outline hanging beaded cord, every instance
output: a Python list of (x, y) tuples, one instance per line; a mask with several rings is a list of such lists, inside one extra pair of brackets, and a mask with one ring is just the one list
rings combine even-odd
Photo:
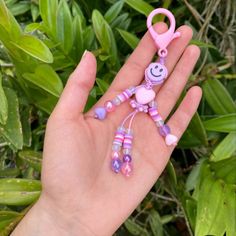
[[(116, 131), (112, 146), (111, 165), (112, 170), (116, 173), (122, 172), (128, 178), (132, 172), (132, 159), (131, 154), (133, 138), (132, 122), (137, 113), (142, 112), (148, 114), (155, 123), (158, 128), (160, 135), (164, 137), (166, 145), (177, 145), (178, 138), (171, 133), (169, 126), (165, 124), (157, 109), (157, 104), (155, 101), (156, 94), (152, 88), (156, 85), (162, 84), (169, 74), (165, 65), (165, 59), (168, 52), (167, 47), (172, 40), (180, 36), (180, 32), (175, 32), (175, 20), (173, 14), (169, 11), (163, 8), (158, 8), (151, 12), (147, 19), (147, 27), (158, 49), (158, 55), (159, 57), (158, 62), (151, 63), (145, 70), (144, 81), (140, 86), (133, 86), (125, 90), (113, 99), (105, 102), (104, 107), (96, 107), (94, 117), (100, 120), (104, 120), (107, 114), (115, 110), (115, 108), (125, 101), (130, 100), (130, 106), (135, 110), (126, 116)], [(165, 33), (161, 34), (156, 33), (152, 26), (152, 18), (158, 14), (164, 14), (170, 19), (170, 28)], [(130, 118), (130, 120), (127, 128), (124, 127)], [(130, 99), (134, 94), (134, 99)]]

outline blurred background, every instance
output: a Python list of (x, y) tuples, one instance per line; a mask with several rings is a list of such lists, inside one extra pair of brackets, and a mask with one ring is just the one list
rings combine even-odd
[[(187, 24), (195, 31), (191, 43), (201, 47), (201, 56), (193, 73), (190, 77), (185, 91), (192, 85), (200, 85), (203, 90), (203, 97), (199, 108), (173, 154), (165, 171), (145, 199), (124, 224), (120, 228), (115, 235), (170, 236), (202, 236), (207, 235), (224, 236), (236, 236), (236, 230), (236, 105), (236, 71), (235, 67), (236, 41), (236, 0), (180, 0), (176, 1), (144, 0), (27, 0), (0, 0), (0, 236), (8, 235), (39, 196), (41, 191), (40, 176), (43, 142), (46, 122), (61, 93), (69, 75), (77, 65), (85, 49), (92, 51), (96, 56), (98, 63), (98, 71), (95, 85), (90, 94), (86, 109), (87, 110), (102, 96), (123, 64), (146, 31), (146, 17), (155, 8), (162, 7), (170, 9), (175, 16), (178, 25)], [(167, 21), (160, 14), (154, 21)]]

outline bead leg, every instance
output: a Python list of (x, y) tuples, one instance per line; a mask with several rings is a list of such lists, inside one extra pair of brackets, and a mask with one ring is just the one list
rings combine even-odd
[(158, 112), (157, 107), (157, 103), (154, 101), (153, 101), (149, 103), (149, 107), (148, 112), (151, 117), (155, 123), (158, 128), (160, 135), (164, 137), (166, 145), (170, 146), (171, 145), (177, 145), (178, 138), (175, 135), (171, 134), (171, 132), (170, 127), (166, 124), (164, 124), (164, 121)]

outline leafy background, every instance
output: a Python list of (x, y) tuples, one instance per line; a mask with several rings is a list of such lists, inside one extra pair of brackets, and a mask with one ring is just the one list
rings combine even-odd
[[(141, 204), (114, 235), (138, 235), (149, 236), (196, 235), (236, 236), (236, 230), (236, 117), (236, 80), (235, 63), (236, 5), (234, 0), (205, 0), (180, 0), (176, 1), (142, 0), (59, 0), (0, 0), (0, 178), (0, 235), (8, 235), (37, 199), (41, 192), (40, 175), (43, 143), (46, 121), (58, 99), (68, 77), (80, 60), (82, 53), (86, 49), (93, 51), (98, 61), (98, 70), (96, 84), (90, 94), (86, 109), (90, 108), (106, 90), (121, 66), (135, 47), (146, 30), (146, 16), (156, 7), (170, 8), (177, 20), (177, 25), (186, 24), (191, 26), (194, 31), (194, 38), (191, 43), (200, 46), (202, 53), (194, 72), (189, 79), (186, 89), (195, 84), (200, 85), (203, 89), (203, 98), (199, 108), (173, 155), (164, 173)], [(157, 16), (156, 21), (164, 20), (163, 16)]]

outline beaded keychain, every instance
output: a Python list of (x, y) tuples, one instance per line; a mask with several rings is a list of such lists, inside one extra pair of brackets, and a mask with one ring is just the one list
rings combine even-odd
[[(158, 54), (159, 58), (158, 62), (151, 63), (145, 70), (144, 80), (142, 84), (138, 86), (133, 86), (127, 89), (113, 99), (105, 102), (104, 107), (96, 107), (94, 117), (100, 120), (104, 120), (107, 114), (115, 110), (115, 107), (128, 100), (134, 95), (134, 99), (130, 100), (130, 104), (134, 111), (127, 115), (115, 132), (115, 136), (113, 141), (111, 158), (111, 168), (116, 173), (122, 172), (128, 178), (131, 174), (132, 170), (131, 157), (131, 153), (133, 137), (132, 123), (134, 118), (137, 113), (142, 112), (147, 113), (155, 123), (159, 130), (160, 135), (164, 137), (166, 145), (177, 145), (178, 138), (172, 134), (168, 125), (166, 125), (157, 110), (157, 104), (154, 99), (156, 95), (152, 87), (156, 85), (162, 84), (169, 74), (164, 64), (168, 52), (167, 47), (172, 40), (180, 36), (180, 32), (175, 32), (175, 18), (171, 12), (163, 8), (158, 8), (151, 12), (147, 19), (147, 27), (158, 49), (159, 47)], [(165, 33), (159, 34), (152, 28), (152, 18), (158, 14), (164, 14), (170, 19), (170, 27)], [(125, 128), (125, 124), (130, 117), (130, 120), (127, 128)], [(123, 149), (123, 155), (121, 155), (121, 149)]]

